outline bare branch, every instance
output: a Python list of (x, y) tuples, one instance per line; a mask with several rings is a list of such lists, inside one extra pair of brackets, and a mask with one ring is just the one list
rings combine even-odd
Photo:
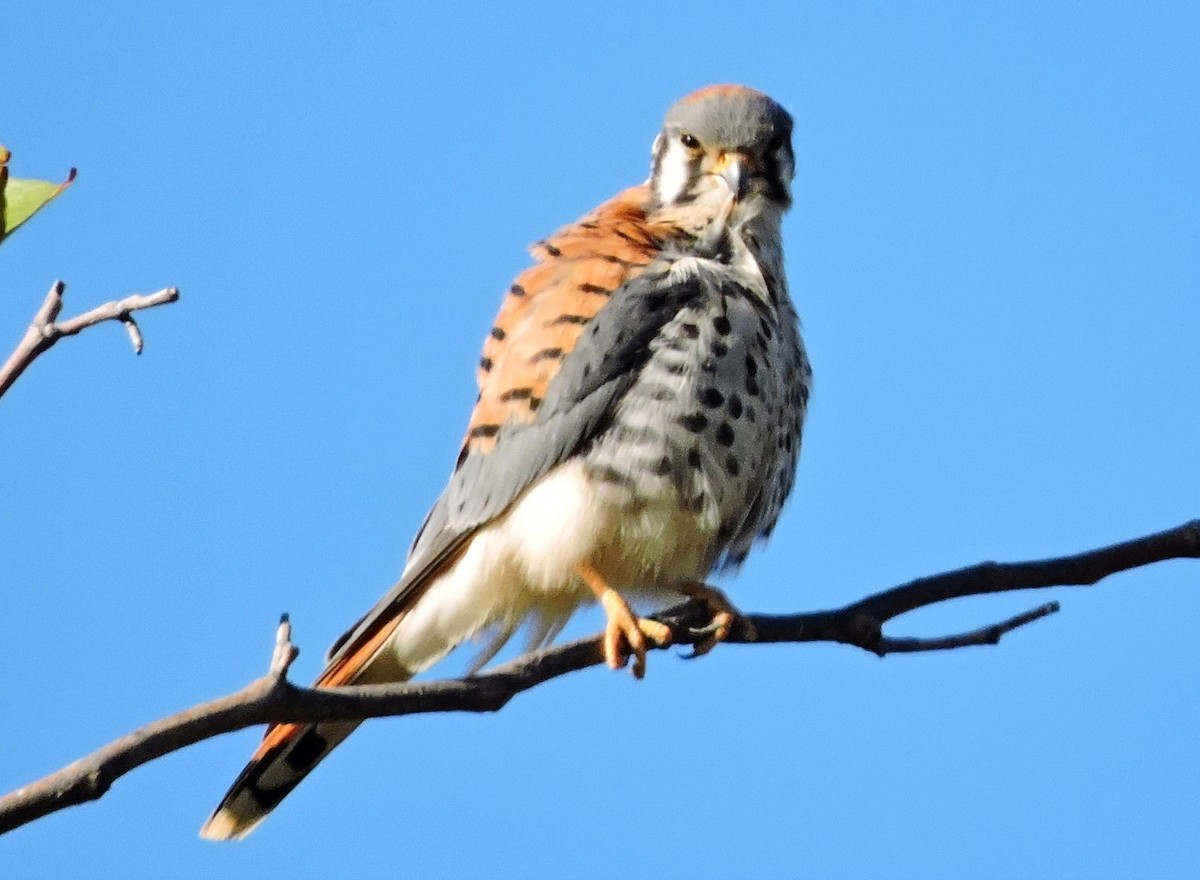
[(56, 322), (63, 305), (64, 282), (55, 281), (29, 327), (13, 352), (0, 369), (0, 397), (4, 394), (31, 363), (63, 337), (75, 335), (89, 327), (108, 320), (120, 321), (129, 333), (135, 354), (141, 354), (144, 340), (131, 312), (174, 302), (180, 297), (177, 288), (167, 288), (148, 295), (133, 295), (120, 300), (111, 301), (64, 322)]
[[(286, 672), (297, 652), (290, 639), (290, 625), (285, 614), (278, 627), (269, 672), (236, 693), (194, 707), (136, 730), (53, 774), (0, 798), (0, 834), (64, 808), (100, 798), (117, 778), (154, 759), (224, 733), (267, 723), (331, 721), (449, 711), (488, 712), (502, 708), (513, 696), (553, 678), (604, 662), (600, 637), (591, 637), (524, 655), (484, 673), (459, 680), (321, 689), (297, 687), (286, 680)], [(986, 563), (913, 581), (832, 611), (784, 615), (747, 615), (734, 624), (728, 642), (835, 642), (854, 646), (878, 655), (931, 651), (997, 643), (1005, 634), (1059, 610), (1053, 601), (1004, 621), (958, 635), (925, 639), (884, 636), (883, 625), (906, 612), (964, 596), (1073, 585), (1090, 585), (1112, 574), (1175, 558), (1200, 558), (1200, 519), (1173, 529), (1085, 553), (1040, 561), (1009, 564)], [(706, 622), (703, 607), (690, 601), (656, 616), (671, 627), (676, 644), (692, 644), (705, 637), (696, 627)]]

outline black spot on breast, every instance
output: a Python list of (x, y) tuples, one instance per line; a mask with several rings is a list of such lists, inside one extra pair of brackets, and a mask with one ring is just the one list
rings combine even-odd
[(711, 373), (716, 371), (717, 365), (716, 359), (712, 357), (706, 357), (701, 364), (701, 370), (705, 372)]
[(732, 446), (734, 439), (734, 431), (728, 422), (723, 422), (718, 428), (716, 432), (716, 438), (718, 442), (727, 447)]
[(664, 476), (668, 474), (672, 471), (672, 464), (669, 458), (664, 456), (651, 467), (651, 472), (656, 475), (660, 476)]
[(555, 258), (560, 257), (562, 254), (561, 250), (557, 247), (544, 241), (541, 244), (549, 256)]
[(526, 290), (521, 284), (512, 284), (509, 290), (510, 294), (516, 297), (522, 297), (526, 296)]
[(751, 396), (757, 397), (760, 392), (760, 387), (757, 380), (753, 374), (748, 374), (746, 378), (745, 386), (747, 393)]
[(529, 387), (521, 387), (508, 390), (501, 394), (499, 399), (503, 402), (506, 402), (515, 400), (528, 399), (532, 397), (532, 389)]
[(705, 415), (698, 412), (694, 412), (680, 418), (680, 423), (689, 431), (693, 433), (700, 433), (707, 427), (708, 421)]
[(505, 330), (498, 326), (492, 326), (490, 333), (491, 337), (499, 341), (505, 340), (507, 334)]
[(736, 393), (730, 396), (728, 403), (728, 410), (731, 417), (737, 419), (741, 417), (743, 410), (743, 406), (740, 398)]
[(537, 411), (541, 404), (543, 399), (539, 397), (534, 396), (529, 398), (529, 404), (531, 411)]
[(479, 364), (480, 368), (485, 372), (490, 371), (494, 365), (492, 359), (486, 357), (480, 358)]
[(609, 295), (611, 294), (611, 290), (603, 286), (590, 283), (583, 283), (578, 286), (578, 289), (582, 292), (594, 294)]
[(665, 306), (667, 301), (667, 294), (661, 292), (648, 295), (645, 297), (646, 307), (649, 311), (657, 311)]
[(759, 370), (759, 366), (756, 359), (751, 355), (748, 354), (745, 359), (745, 366), (747, 374), (752, 377), (757, 375)]
[(590, 319), (586, 316), (575, 314), (563, 314), (558, 316), (551, 322), (553, 325), (566, 324), (574, 324), (583, 325), (588, 323)]
[(723, 357), (728, 354), (728, 346), (720, 340), (714, 340), (711, 350), (716, 357)]
[(699, 330), (698, 326), (692, 323), (683, 323), (679, 325), (679, 330), (684, 337), (691, 339), (696, 339), (699, 335)]
[(714, 387), (709, 386), (703, 389), (699, 394), (699, 400), (705, 406), (711, 408), (719, 407), (724, 402), (724, 398), (720, 391)]
[(727, 472), (732, 476), (737, 477), (740, 472), (740, 465), (736, 457), (731, 453), (726, 456), (725, 463)]
[(695, 469), (700, 469), (702, 465), (702, 461), (700, 453), (698, 449), (693, 447), (688, 450), (687, 459), (689, 466)]
[(600, 465), (602, 466), (592, 466), (588, 468), (588, 472), (589, 476), (599, 481), (608, 483), (623, 484), (627, 483), (627, 476), (613, 467)]
[(499, 424), (484, 424), (472, 428), (469, 432), (469, 437), (474, 438), (488, 438), (496, 436), (500, 429)]
[(531, 361), (549, 360), (561, 358), (563, 354), (562, 348), (556, 347), (552, 347), (543, 349), (534, 354)]
[(713, 326), (717, 333), (723, 336), (728, 335), (731, 331), (731, 324), (726, 315), (718, 315), (713, 320)]
[(645, 389), (644, 393), (652, 400), (659, 402), (664, 402), (674, 400), (678, 395), (675, 390), (663, 385), (654, 385)]

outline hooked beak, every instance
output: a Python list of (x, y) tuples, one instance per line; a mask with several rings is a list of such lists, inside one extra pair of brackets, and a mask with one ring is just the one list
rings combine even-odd
[(724, 180), (732, 193), (735, 200), (740, 200), (747, 194), (751, 177), (751, 164), (748, 157), (740, 152), (722, 152), (710, 172)]

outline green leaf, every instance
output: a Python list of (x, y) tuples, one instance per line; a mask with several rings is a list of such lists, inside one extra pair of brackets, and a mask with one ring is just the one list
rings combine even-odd
[(68, 187), (75, 178), (76, 170), (72, 167), (66, 180), (59, 184), (46, 181), (10, 178), (7, 163), (12, 154), (0, 144), (0, 242)]

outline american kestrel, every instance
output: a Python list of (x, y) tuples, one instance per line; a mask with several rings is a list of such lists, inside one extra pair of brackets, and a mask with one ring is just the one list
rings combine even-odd
[[(653, 146), (651, 176), (533, 247), (534, 264), (513, 282), (485, 342), (477, 373), (479, 394), (452, 476), (416, 536), (400, 581), (332, 649), (316, 687), (406, 681), (473, 636), (491, 635), (479, 662), (486, 662), (522, 624), (529, 624), (534, 647), (548, 642), (582, 603), (598, 600), (606, 615), (604, 650), (608, 666), (621, 669), (632, 655), (634, 676), (644, 675), (647, 643), (665, 644), (671, 633), (663, 624), (634, 615), (625, 596), (639, 596), (665, 603), (686, 595), (703, 600), (713, 612), (712, 642), (727, 634), (733, 607), (704, 581), (711, 571), (740, 565), (756, 539), (768, 536), (792, 487), (812, 375), (784, 275), (781, 221), (791, 202), (792, 118), (774, 99), (744, 86), (722, 85), (700, 89), (671, 106)], [(358, 722), (271, 725), (254, 756), (200, 832), (209, 839), (244, 837), (355, 727)]]

